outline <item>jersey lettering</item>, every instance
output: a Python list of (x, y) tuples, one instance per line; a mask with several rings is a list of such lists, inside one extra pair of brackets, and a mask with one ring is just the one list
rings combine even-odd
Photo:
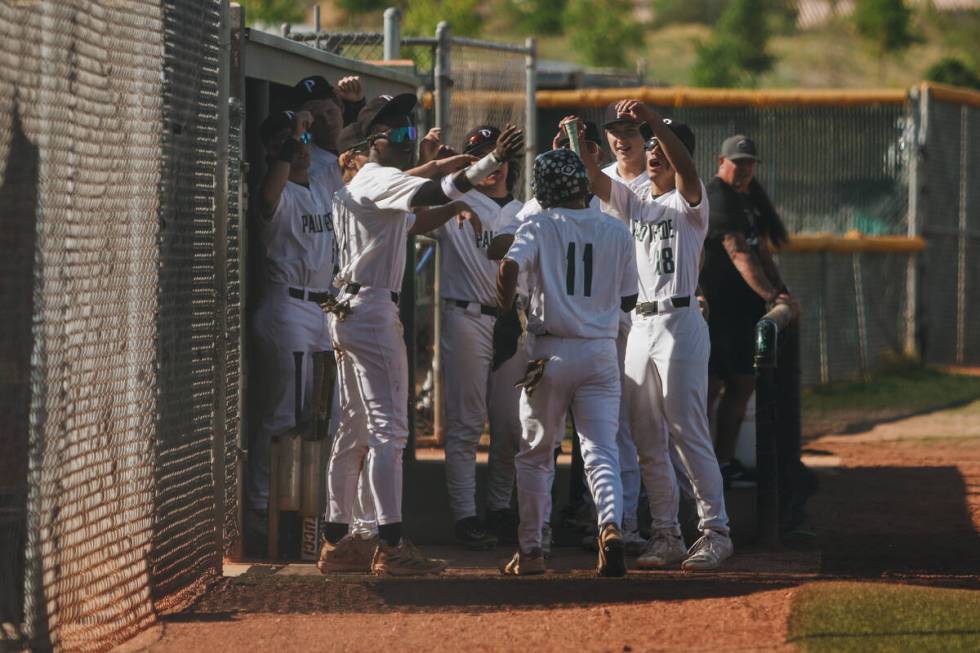
[(330, 218), (330, 214), (304, 214), (302, 217), (302, 225), (303, 233), (323, 233), (324, 231), (333, 232), (333, 227)]
[(492, 241), (495, 236), (495, 232), (484, 228), (481, 233), (475, 236), (475, 246), (479, 249), (488, 249)]

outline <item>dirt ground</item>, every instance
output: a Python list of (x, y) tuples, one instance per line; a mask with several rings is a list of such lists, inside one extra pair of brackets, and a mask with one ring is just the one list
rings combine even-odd
[(164, 618), (162, 627), (131, 647), (156, 652), (220, 651), (503, 650), (530, 647), (536, 651), (720, 651), (793, 650), (786, 629), (795, 591), (807, 583), (843, 578), (927, 584), (932, 586), (980, 588), (980, 401), (969, 406), (881, 425), (861, 434), (826, 436), (807, 444), (807, 461), (818, 468), (822, 488), (810, 506), (816, 540), (805, 550), (761, 551), (742, 548), (723, 572), (697, 575), (678, 572), (634, 572), (624, 579), (595, 579), (590, 572), (593, 556), (573, 549), (558, 549), (549, 576), (529, 579), (505, 579), (496, 574), (495, 562), (507, 552), (463, 555), (450, 548), (428, 551), (457, 559), (451, 572), (440, 578), (384, 580), (359, 576), (320, 576), (312, 566), (254, 567), (240, 577), (223, 579), (189, 610)]

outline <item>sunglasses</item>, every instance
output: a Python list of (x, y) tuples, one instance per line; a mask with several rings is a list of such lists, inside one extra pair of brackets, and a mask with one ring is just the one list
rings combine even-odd
[(418, 129), (414, 126), (405, 126), (403, 127), (393, 128), (386, 132), (381, 132), (370, 137), (371, 141), (382, 139), (386, 139), (393, 143), (398, 144), (406, 142), (415, 142), (418, 135)]
[(644, 151), (650, 151), (659, 146), (661, 146), (657, 137), (652, 137), (644, 143)]

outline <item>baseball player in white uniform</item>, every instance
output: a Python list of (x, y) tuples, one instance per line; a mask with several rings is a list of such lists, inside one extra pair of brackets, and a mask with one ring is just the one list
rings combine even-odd
[(262, 515), (268, 508), (270, 450), (272, 439), (307, 425), (312, 420), (313, 354), (332, 350), (327, 321), (318, 304), (328, 296), (333, 275), (334, 245), (330, 205), (332, 188), (310, 182), (309, 127), (313, 120), (308, 112), (280, 112), (270, 116), (261, 124), (261, 137), (267, 151), (268, 171), (261, 183), (257, 199), (261, 218), (259, 235), (265, 252), (266, 286), (252, 324), (265, 386), (258, 427), (253, 435), (248, 459), (247, 498), (249, 510)]
[[(495, 234), (512, 223), (523, 204), (513, 198), (508, 187), (516, 178), (511, 169), (515, 162), (506, 163), (461, 197), (480, 219), (483, 230), (479, 235), (448, 222), (431, 233), (439, 242), (442, 255), (440, 278), (443, 308), (441, 342), (445, 380), (447, 425), (445, 447), (447, 487), (457, 541), (469, 549), (491, 548), (499, 537), (512, 542), (516, 539), (516, 518), (510, 510), (514, 480), (514, 459), (519, 446), (521, 430), (518, 408), (520, 391), (514, 384), (520, 379), (526, 364), (526, 357), (521, 350), (496, 371), (492, 370), (494, 323), (497, 315), (496, 294), (497, 264), (487, 258), (487, 249)], [(486, 507), (486, 526), (478, 519), (476, 503), (476, 452), (485, 422), (488, 418), (491, 438)], [(500, 135), (499, 128), (483, 125), (471, 130), (464, 138), (464, 154), (484, 156), (493, 150)]]
[[(495, 170), (521, 146), (521, 134), (513, 128), (506, 129), (494, 151), (465, 170), (439, 182), (406, 174), (415, 154), (417, 131), (410, 117), (417, 99), (412, 94), (381, 96), (369, 101), (354, 124), (369, 148), (369, 158), (346, 187), (336, 193), (333, 206), (340, 250), (340, 268), (334, 283), (341, 291), (334, 311), (333, 337), (341, 359), (341, 423), (332, 451), (328, 474), (330, 520), (325, 526), (326, 541), (336, 544), (348, 532), (360, 469), (366, 465), (379, 524), (379, 544), (371, 567), (375, 574), (410, 575), (440, 573), (447, 562), (427, 558), (402, 535), (402, 454), (408, 435), (408, 382), (406, 350), (396, 305), (404, 271), (407, 233), (428, 233), (456, 215), (471, 221), (476, 232), (480, 224), (465, 202), (447, 197), (443, 187), (458, 197)], [(359, 414), (366, 424), (362, 430), (350, 426)]]
[(589, 206), (589, 181), (581, 159), (569, 150), (558, 149), (538, 156), (534, 165), (533, 190), (542, 210), (521, 225), (498, 273), (498, 301), (502, 310), (512, 310), (518, 278), (523, 269), (534, 296), (530, 302), (536, 329), (529, 367), (521, 398), (523, 437), (516, 464), (520, 518), (518, 551), (501, 569), (507, 575), (543, 574), (542, 529), (549, 512), (554, 465), (553, 451), (564, 434), (565, 415), (570, 408), (575, 414), (588, 482), (598, 511), (599, 539), (598, 574), (617, 577), (626, 574), (624, 546), (619, 526), (622, 520), (622, 493), (616, 437), (619, 419), (620, 377), (615, 342), (619, 327), (619, 312), (631, 309), (636, 300), (637, 278), (634, 249), (628, 230)]
[[(623, 100), (617, 107), (618, 113), (649, 124), (654, 134), (648, 143), (649, 193), (636, 193), (626, 185), (610, 179), (595, 166), (588, 168), (593, 190), (609, 206), (611, 212), (630, 224), (635, 238), (641, 290), (627, 346), (626, 371), (632, 429), (650, 502), (653, 534), (637, 564), (642, 568), (663, 567), (681, 562), (683, 570), (712, 570), (733, 553), (722, 483), (709, 432), (706, 407), (707, 365), (710, 349), (707, 326), (694, 297), (697, 286), (701, 251), (708, 224), (707, 194), (691, 158), (695, 138), (688, 126), (663, 120), (655, 111), (634, 100)], [(687, 550), (683, 544), (678, 521), (678, 489), (668, 450), (671, 441), (694, 490), (703, 536)]]

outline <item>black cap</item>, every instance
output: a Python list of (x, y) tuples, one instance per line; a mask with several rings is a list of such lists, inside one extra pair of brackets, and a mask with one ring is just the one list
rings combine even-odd
[(720, 155), (725, 158), (734, 161), (744, 159), (760, 160), (754, 141), (741, 134), (737, 134), (725, 139), (722, 145)]
[(319, 75), (315, 75), (304, 78), (295, 84), (290, 95), (291, 103), (293, 107), (300, 107), (305, 101), (327, 99), (339, 100), (336, 94), (334, 87), (323, 77)]
[(665, 117), (663, 121), (688, 149), (689, 153), (693, 155), (696, 141), (694, 133), (688, 125)]
[(370, 135), (370, 126), (382, 117), (404, 115), (410, 118), (418, 100), (414, 94), (405, 93), (397, 95), (380, 95), (370, 100), (360, 111), (356, 121), (361, 131), (365, 136)]
[(604, 121), (601, 126), (603, 130), (607, 130), (618, 124), (629, 124), (638, 126), (642, 137), (646, 140), (652, 137), (652, 130), (649, 125), (644, 122), (640, 122), (624, 116), (619, 116), (616, 110), (617, 103), (613, 103), (607, 106), (604, 116)]
[(481, 125), (472, 129), (464, 136), (463, 145), (463, 153), (470, 154), (495, 147), (497, 140), (501, 133), (500, 129), (491, 125)]
[(284, 130), (293, 131), (293, 122), (295, 114), (291, 111), (282, 111), (271, 114), (261, 123), (259, 131), (262, 143), (266, 145), (270, 143), (277, 134)]
[(359, 145), (367, 143), (366, 137), (362, 132), (358, 122), (354, 122), (346, 126), (340, 131), (337, 142), (338, 153), (343, 153), (354, 148)]
[[(591, 121), (585, 121), (583, 122), (585, 129), (584, 139), (601, 145), (599, 130), (595, 123)], [(568, 144), (569, 139), (564, 129), (562, 129), (562, 134), (557, 141), (560, 148)]]

